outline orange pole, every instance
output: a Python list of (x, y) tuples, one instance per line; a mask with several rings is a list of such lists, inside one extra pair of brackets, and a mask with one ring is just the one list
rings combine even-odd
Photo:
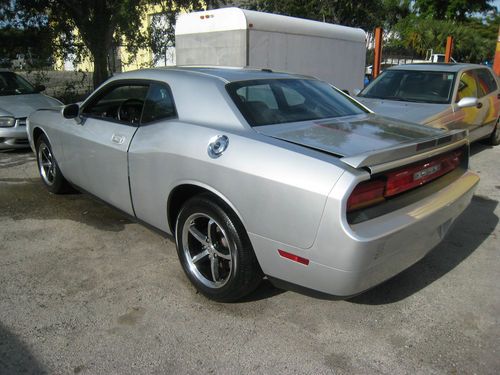
[(452, 54), (453, 44), (453, 37), (448, 35), (447, 40), (445, 54), (445, 63), (449, 63)]
[(377, 27), (375, 30), (375, 38), (374, 59), (374, 63), (372, 69), (372, 75), (373, 79), (377, 77), (380, 73), (381, 65), (382, 37), (382, 33), (383, 31), (381, 27)]
[(497, 41), (495, 55), (494, 60), (493, 69), (497, 76), (500, 76), (500, 27), (499, 29)]

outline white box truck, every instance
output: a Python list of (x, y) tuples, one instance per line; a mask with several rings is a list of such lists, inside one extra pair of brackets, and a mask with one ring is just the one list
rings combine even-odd
[(313, 76), (328, 82), (341, 89), (345, 89), (352, 93), (356, 89), (362, 89), (366, 55), (366, 33), (361, 29), (266, 13), (234, 8), (221, 9), (181, 14), (175, 26), (177, 65), (205, 65), (264, 68)]

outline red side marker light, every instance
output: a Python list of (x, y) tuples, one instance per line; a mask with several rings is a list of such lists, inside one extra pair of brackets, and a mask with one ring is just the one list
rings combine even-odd
[(309, 259), (304, 258), (288, 252), (278, 249), (278, 252), (281, 257), (288, 259), (293, 261), (307, 266), (309, 263)]

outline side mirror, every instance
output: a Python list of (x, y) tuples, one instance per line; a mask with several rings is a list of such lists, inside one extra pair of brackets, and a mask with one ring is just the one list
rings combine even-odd
[(478, 105), (478, 99), (474, 97), (463, 97), (457, 104), (457, 106), (460, 108), (465, 108), (474, 107)]
[(35, 87), (35, 91), (38, 92), (42, 92), (46, 90), (46, 87), (43, 85), (39, 85)]
[(80, 108), (78, 104), (68, 104), (70, 105), (67, 105), (63, 108), (62, 113), (63, 117), (67, 119), (73, 119), (78, 117), (80, 112)]

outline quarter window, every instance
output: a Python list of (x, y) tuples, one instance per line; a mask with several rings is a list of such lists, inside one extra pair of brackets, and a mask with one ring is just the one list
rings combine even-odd
[(465, 72), (461, 74), (457, 95), (457, 102), (466, 97), (473, 97), (477, 98), (478, 93), (476, 81), (472, 70)]
[(138, 124), (140, 120), (149, 85), (143, 84), (128, 84), (124, 85), (118, 85), (103, 89), (103, 93), (99, 95), (88, 105), (83, 109), (82, 113), (90, 117), (119, 121), (125, 123), (134, 124)]
[(142, 120), (141, 123), (146, 123), (156, 121), (162, 119), (171, 118), (177, 116), (172, 96), (169, 87), (163, 84), (152, 83), (146, 99)]
[(497, 84), (494, 77), (493, 76), (489, 70), (485, 69), (478, 69), (476, 71), (478, 82), (479, 96), (481, 97), (489, 94), (497, 89)]

